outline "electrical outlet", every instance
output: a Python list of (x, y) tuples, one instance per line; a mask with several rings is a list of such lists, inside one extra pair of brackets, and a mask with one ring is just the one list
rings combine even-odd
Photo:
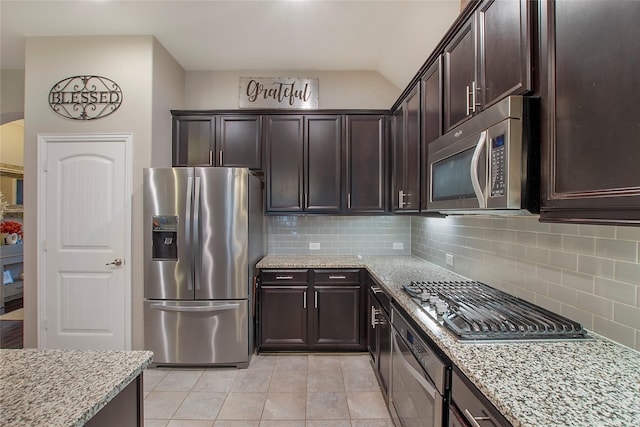
[(396, 250), (400, 250), (404, 249), (404, 244), (401, 242), (394, 242), (393, 245), (393, 249)]
[(309, 245), (309, 249), (312, 250), (320, 250), (320, 243), (316, 242), (312, 243), (310, 241)]
[(446, 265), (450, 266), (454, 266), (454, 255), (452, 254), (448, 254), (448, 252), (445, 256), (445, 259)]

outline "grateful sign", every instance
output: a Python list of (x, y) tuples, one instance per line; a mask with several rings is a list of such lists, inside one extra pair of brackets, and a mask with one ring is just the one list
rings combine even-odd
[(239, 108), (270, 108), (293, 109), (318, 109), (318, 95), (319, 79), (315, 78), (276, 78), (240, 77), (239, 104)]

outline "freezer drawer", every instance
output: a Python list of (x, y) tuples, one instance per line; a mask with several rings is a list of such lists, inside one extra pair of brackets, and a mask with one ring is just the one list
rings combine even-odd
[(158, 365), (180, 364), (185, 365), (234, 365), (238, 367), (247, 367), (250, 357), (248, 313), (248, 300), (202, 301), (186, 301), (144, 300), (145, 349), (154, 351), (153, 364)]

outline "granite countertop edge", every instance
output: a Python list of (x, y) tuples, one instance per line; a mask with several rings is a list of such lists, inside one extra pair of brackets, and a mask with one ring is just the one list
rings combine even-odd
[[(640, 353), (612, 341), (588, 330), (589, 340), (544, 341), (500, 343), (461, 342), (421, 311), (401, 289), (401, 284), (416, 280), (469, 280), (463, 276), (415, 256), (336, 256), (268, 255), (257, 264), (259, 269), (298, 268), (365, 268), (436, 344), (452, 362), (515, 427), (533, 427), (565, 425), (570, 426), (586, 426), (595, 421), (600, 426), (640, 425)], [(615, 402), (603, 401), (602, 393), (615, 394)], [(569, 409), (562, 414), (555, 410), (559, 403)], [(624, 390), (616, 389), (622, 384), (629, 387)], [(534, 384), (532, 377), (540, 378)], [(533, 363), (522, 363), (526, 359)]]
[(119, 351), (16, 349), (14, 350), (0, 350), (0, 404), (3, 408), (2, 422), (16, 423), (11, 425), (83, 426), (148, 367), (152, 361), (153, 353), (149, 351)]

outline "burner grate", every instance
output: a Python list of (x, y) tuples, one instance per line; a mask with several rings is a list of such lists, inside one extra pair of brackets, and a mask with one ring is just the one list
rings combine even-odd
[(405, 292), (421, 305), (430, 316), (435, 318), (462, 339), (551, 339), (584, 338), (587, 334), (580, 324), (536, 305), (476, 281), (421, 281), (402, 286)]

